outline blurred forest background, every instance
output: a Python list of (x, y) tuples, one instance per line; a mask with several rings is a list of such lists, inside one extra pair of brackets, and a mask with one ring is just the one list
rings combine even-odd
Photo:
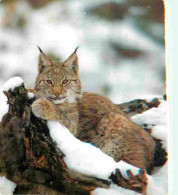
[(112, 99), (115, 103), (119, 103), (137, 98), (141, 98), (165, 94), (165, 64), (164, 21), (164, 5), (162, 0), (62, 0), (0, 0), (0, 87), (2, 87), (5, 81), (14, 76), (21, 76), (28, 87), (33, 86), (37, 72), (38, 57), (39, 53), (37, 46), (38, 44), (45, 53), (49, 55), (51, 59), (55, 59), (63, 61), (71, 54), (78, 45), (80, 46), (78, 51), (80, 70), (80, 74), (83, 86), (83, 91), (90, 91), (102, 94)]

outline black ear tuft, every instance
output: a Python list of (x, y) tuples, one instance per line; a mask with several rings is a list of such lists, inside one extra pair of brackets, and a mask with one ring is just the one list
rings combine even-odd
[(43, 53), (42, 49), (38, 46), (37, 46), (40, 52)]
[(74, 52), (75, 53), (76, 53), (79, 47), (80, 46), (77, 46)]
[(52, 66), (52, 62), (51, 61), (44, 53), (39, 46), (37, 46), (40, 52), (39, 59), (39, 63), (38, 64), (39, 68), (38, 68), (40, 73), (41, 72), (46, 68), (44, 67), (51, 66)]
[(66, 61), (65, 61), (63, 66), (66, 67), (67, 67), (72, 70), (75, 74), (78, 74), (78, 58), (76, 52), (78, 48), (79, 47), (77, 47), (74, 52), (70, 55)]

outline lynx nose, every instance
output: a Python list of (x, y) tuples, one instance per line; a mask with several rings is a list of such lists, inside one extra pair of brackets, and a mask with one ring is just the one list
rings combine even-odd
[(52, 90), (53, 94), (57, 97), (61, 94), (61, 89), (56, 87), (55, 86)]

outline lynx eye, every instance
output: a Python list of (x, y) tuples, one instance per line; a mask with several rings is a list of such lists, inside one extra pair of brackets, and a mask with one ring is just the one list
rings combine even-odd
[(47, 84), (50, 84), (51, 86), (52, 82), (51, 80), (50, 80), (46, 80)]
[(63, 86), (64, 85), (69, 83), (69, 80), (68, 79), (64, 79), (62, 82)]

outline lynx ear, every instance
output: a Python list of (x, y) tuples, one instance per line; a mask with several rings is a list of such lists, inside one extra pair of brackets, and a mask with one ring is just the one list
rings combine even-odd
[(48, 58), (43, 52), (39, 46), (38, 45), (39, 52), (40, 50), (39, 60), (38, 69), (40, 73), (48, 66), (52, 66), (52, 63)]
[(64, 67), (67, 67), (71, 69), (76, 74), (78, 74), (78, 58), (76, 53), (78, 48), (80, 47), (77, 47), (73, 53), (73, 55), (72, 53), (64, 63)]

